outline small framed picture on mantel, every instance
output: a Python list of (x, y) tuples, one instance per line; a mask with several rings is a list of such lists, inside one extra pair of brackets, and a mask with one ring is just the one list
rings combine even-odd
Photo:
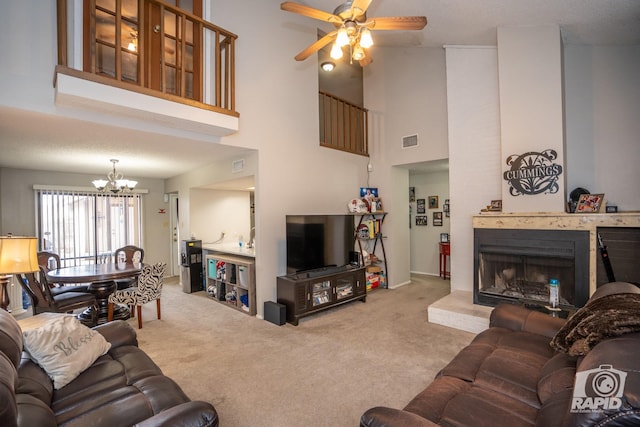
[(576, 213), (598, 213), (604, 201), (604, 194), (581, 194), (576, 208)]

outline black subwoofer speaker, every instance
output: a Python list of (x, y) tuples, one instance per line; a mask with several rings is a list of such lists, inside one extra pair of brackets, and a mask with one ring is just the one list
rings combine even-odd
[(272, 301), (266, 301), (264, 304), (264, 319), (268, 321), (277, 325), (284, 325), (286, 322), (286, 306)]

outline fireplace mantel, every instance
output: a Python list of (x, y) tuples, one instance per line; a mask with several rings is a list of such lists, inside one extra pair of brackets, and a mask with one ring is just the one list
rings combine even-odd
[(520, 213), (486, 212), (473, 217), (473, 228), (512, 229), (553, 230), (570, 230), (589, 231), (590, 235), (589, 253), (589, 261), (590, 295), (596, 290), (596, 279), (598, 248), (596, 231), (598, 227), (640, 227), (640, 212), (606, 213), (579, 214), (561, 213)]

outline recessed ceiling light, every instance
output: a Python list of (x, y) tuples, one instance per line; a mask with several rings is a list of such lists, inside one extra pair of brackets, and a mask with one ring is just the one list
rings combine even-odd
[(335, 67), (335, 63), (334, 63), (330, 61), (326, 61), (328, 62), (324, 62), (321, 64), (321, 68), (325, 71), (329, 72), (333, 70)]

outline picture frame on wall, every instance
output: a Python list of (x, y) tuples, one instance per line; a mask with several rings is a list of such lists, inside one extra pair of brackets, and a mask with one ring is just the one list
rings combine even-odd
[(425, 199), (417, 199), (417, 204), (416, 206), (417, 210), (417, 214), (423, 214), (426, 212), (425, 205)]
[(428, 201), (429, 210), (430, 209), (436, 209), (439, 207), (438, 204), (438, 196), (429, 196)]
[(440, 233), (440, 242), (443, 243), (448, 243), (449, 241), (449, 233)]
[(415, 217), (416, 223), (416, 225), (424, 226), (428, 225), (428, 223), (427, 216), (417, 216)]
[(433, 212), (433, 226), (442, 226), (443, 224), (443, 213), (441, 212)]
[(415, 187), (409, 187), (409, 201), (411, 202), (415, 202)]
[(595, 213), (599, 212), (604, 200), (604, 194), (603, 193), (599, 194), (581, 194), (576, 207), (575, 213)]

